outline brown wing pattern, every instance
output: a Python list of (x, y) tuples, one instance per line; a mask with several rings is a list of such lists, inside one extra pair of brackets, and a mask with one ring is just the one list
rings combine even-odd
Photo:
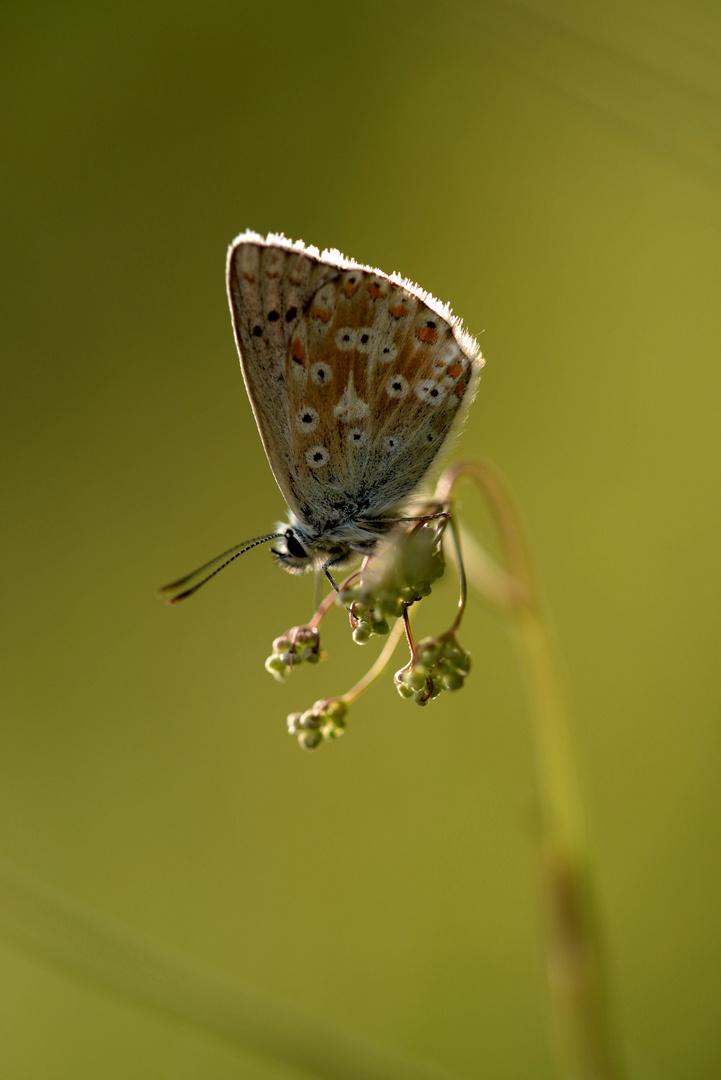
[(414, 287), (350, 262), (335, 252), (317, 256), (273, 239), (239, 239), (229, 253), (229, 293), (245, 381), (271, 467), (291, 508), (305, 523), (319, 527), (339, 517), (378, 517), (407, 501), (429, 468), (472, 395), (483, 362), (475, 342), (463, 334), (446, 309)]
[(227, 286), (233, 324), (245, 384), (266, 454), (276, 480), (290, 508), (298, 515), (302, 502), (290, 439), (289, 397), (287, 383), (287, 358), (292, 333), (311, 297), (325, 283), (338, 275), (339, 269), (288, 243), (268, 243), (255, 234), (246, 234), (237, 239), (229, 248), (227, 268)]

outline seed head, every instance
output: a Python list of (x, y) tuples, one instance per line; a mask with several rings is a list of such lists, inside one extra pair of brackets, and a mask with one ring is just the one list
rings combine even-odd
[(325, 655), (320, 646), (319, 630), (315, 627), (304, 625), (298, 627), (294, 627), (273, 641), (272, 652), (265, 662), (265, 669), (279, 681), (283, 681), (288, 678), (293, 668), (304, 662), (313, 664), (319, 662)]

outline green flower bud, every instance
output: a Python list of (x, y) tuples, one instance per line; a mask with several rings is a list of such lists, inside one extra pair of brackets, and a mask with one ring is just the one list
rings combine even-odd
[(347, 713), (348, 706), (345, 701), (339, 698), (335, 698), (326, 703), (325, 708), (325, 713), (337, 723), (341, 722)]
[(456, 665), (457, 669), (465, 674), (469, 673), (471, 669), (471, 660), (470, 656), (466, 653), (464, 653), (462, 659), (459, 660)]
[(420, 670), (414, 667), (403, 669), (398, 674), (401, 681), (413, 691), (421, 691), (426, 687), (427, 677), (425, 670)]
[(444, 561), (439, 549), (446, 519), (431, 522), (412, 524), (406, 529), (396, 530), (367, 562), (365, 568), (350, 578), (348, 584), (342, 586), (338, 595), (339, 602), (350, 610), (354, 623), (354, 639), (362, 644), (370, 637), (368, 629), (359, 629), (358, 623), (368, 624), (371, 633), (388, 634), (388, 620), (401, 617), (407, 607), (429, 594), (432, 582), (444, 571)]
[(416, 667), (422, 665), (427, 668), (433, 666), (438, 662), (440, 655), (440, 649), (435, 642), (426, 640), (419, 643), (416, 649), (417, 657)]
[(321, 725), (321, 720), (314, 708), (310, 709), (303, 713), (302, 713), (298, 722), (299, 726), (304, 729), (310, 731), (319, 729)]
[(276, 655), (272, 655), (266, 659), (264, 666), (266, 670), (279, 682), (284, 682), (290, 673), (290, 667), (284, 663), (280, 656)]
[(316, 627), (308, 625), (293, 628), (277, 638), (273, 641), (273, 653), (265, 662), (266, 669), (279, 681), (283, 681), (290, 675), (292, 668), (303, 662), (316, 663), (325, 656), (320, 647), (319, 633)]
[(323, 726), (322, 731), (323, 737), (328, 741), (341, 737), (345, 732), (345, 723), (344, 719), (339, 721), (330, 721)]
[(298, 733), (299, 727), (299, 723), (301, 716), (301, 712), (295, 712), (288, 715), (286, 723), (287, 723), (288, 732), (293, 735)]
[(323, 742), (323, 737), (320, 731), (301, 731), (298, 736), (298, 742), (302, 749), (309, 751), (317, 748)]
[(355, 642), (362, 645), (367, 643), (372, 635), (372, 627), (365, 621), (359, 623), (353, 631), (352, 636)]
[(460, 672), (456, 670), (452, 670), (442, 675), (442, 681), (445, 689), (451, 691), (459, 689), (464, 685), (464, 675)]

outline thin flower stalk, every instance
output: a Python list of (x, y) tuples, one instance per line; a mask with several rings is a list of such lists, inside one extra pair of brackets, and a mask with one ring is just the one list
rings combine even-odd
[[(450, 502), (461, 480), (473, 479), (487, 500), (500, 534), (513, 590), (504, 594), (515, 601), (502, 605), (514, 620), (529, 691), (536, 764), (540, 863), (549, 979), (561, 1075), (569, 1080), (617, 1080), (621, 1075), (620, 1062), (610, 1025), (605, 975), (579, 773), (568, 711), (552, 635), (535, 581), (524, 532), (510, 493), (498, 473), (486, 463), (472, 461), (455, 464), (440, 480), (435, 497)], [(488, 561), (483, 562), (484, 576), (474, 583), (487, 595)]]

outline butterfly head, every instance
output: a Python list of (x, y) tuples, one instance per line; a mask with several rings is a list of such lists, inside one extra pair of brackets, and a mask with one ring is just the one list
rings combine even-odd
[(316, 564), (314, 546), (298, 526), (294, 527), (281, 525), (279, 543), (271, 549), (277, 563), (290, 573), (295, 574), (303, 574), (313, 569)]
[(277, 526), (278, 542), (271, 549), (278, 565), (291, 574), (303, 574), (311, 571), (326, 570), (331, 567), (339, 569), (356, 561), (364, 555), (370, 554), (375, 547), (379, 538), (392, 524), (375, 523), (373, 528), (350, 521), (328, 522), (319, 527), (311, 527), (301, 523), (291, 512), (289, 524), (281, 523)]

